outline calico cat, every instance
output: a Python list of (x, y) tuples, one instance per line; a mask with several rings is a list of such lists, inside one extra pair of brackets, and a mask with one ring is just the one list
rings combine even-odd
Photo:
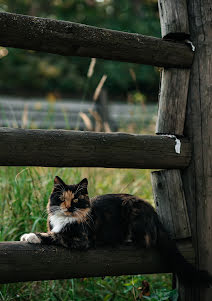
[(108, 194), (99, 196), (89, 199), (87, 187), (88, 183), (86, 178), (76, 185), (67, 185), (57, 175), (54, 180), (54, 187), (47, 206), (48, 216), (48, 233), (31, 233), (22, 235), (20, 240), (37, 244), (41, 243), (61, 245), (68, 248), (85, 250), (99, 246), (113, 246), (123, 244), (132, 244), (142, 248), (157, 247), (161, 252), (165, 259), (172, 269), (184, 283), (196, 283), (207, 286), (212, 282), (212, 278), (206, 271), (198, 271), (190, 264), (189, 264), (179, 252), (174, 242), (164, 229), (154, 208), (147, 202), (135, 196), (127, 194)]

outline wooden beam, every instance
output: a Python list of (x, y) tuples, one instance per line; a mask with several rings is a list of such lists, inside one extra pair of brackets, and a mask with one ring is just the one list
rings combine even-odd
[(187, 1), (185, 0), (167, 0), (169, 1), (163, 0), (158, 0), (158, 4), (160, 17), (161, 29), (161, 33), (163, 38), (179, 39), (180, 40), (188, 39), (189, 35), (189, 27), (187, 9)]
[(184, 168), (189, 164), (191, 153), (190, 144), (185, 138), (181, 139), (180, 153), (176, 152), (176, 140), (165, 136), (140, 135), (121, 133), (106, 133), (86, 132), (62, 130), (35, 130), (0, 128), (0, 165), (5, 166), (35, 166), (70, 167), (105, 167), (128, 168)]
[[(106, 249), (99, 249), (84, 251), (74, 251), (65, 249), (61, 247), (39, 245), (35, 245), (22, 242), (4, 242), (0, 244), (0, 283), (19, 282), (25, 281), (42, 280), (59, 279), (76, 278), (113, 275), (140, 274), (170, 272), (170, 268), (164, 263), (163, 259), (155, 249), (140, 249), (133, 247), (123, 247)], [(192, 254), (187, 247), (182, 247), (185, 257), (191, 262), (193, 261)]]
[(60, 21), (51, 19), (20, 15), (0, 12), (0, 36), (1, 46), (20, 48), (46, 52), (63, 55), (73, 56), (90, 57), (143, 64), (168, 67), (190, 67), (192, 63), (193, 53), (190, 48), (184, 43), (169, 41), (165, 41), (161, 39), (142, 35), (99, 28), (71, 22)]
[(156, 134), (170, 134), (183, 136), (185, 117), (188, 89), (190, 73), (190, 69), (181, 69), (171, 68), (169, 69), (164, 69), (162, 72), (162, 77), (160, 93), (159, 98), (159, 106), (157, 123), (156, 128)]

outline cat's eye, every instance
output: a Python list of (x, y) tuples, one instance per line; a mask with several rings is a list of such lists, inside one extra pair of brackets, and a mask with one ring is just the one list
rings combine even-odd
[(78, 202), (78, 199), (74, 199), (73, 202), (76, 203)]
[(62, 195), (59, 197), (61, 201), (65, 201), (65, 197)]

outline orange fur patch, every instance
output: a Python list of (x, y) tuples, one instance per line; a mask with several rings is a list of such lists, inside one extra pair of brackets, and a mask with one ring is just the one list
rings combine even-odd
[(61, 201), (62, 199), (63, 203), (61, 203), (60, 207), (63, 209), (69, 209), (71, 206), (71, 202), (73, 201), (74, 197), (74, 193), (70, 191), (67, 191), (63, 192), (63, 193), (61, 197)]
[(76, 211), (78, 212), (75, 212), (71, 215), (76, 218), (77, 218), (77, 222), (79, 223), (87, 221), (86, 220), (88, 212), (89, 214), (90, 208), (86, 208), (84, 209), (80, 209)]
[(146, 246), (147, 248), (151, 246), (150, 237), (147, 233), (144, 237), (145, 238)]

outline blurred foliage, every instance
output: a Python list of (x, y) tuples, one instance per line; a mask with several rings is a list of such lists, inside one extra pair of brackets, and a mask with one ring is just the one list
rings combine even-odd
[[(155, 0), (87, 0), (0, 0), (0, 11), (39, 16), (70, 21), (117, 30), (140, 33), (146, 35), (159, 36), (160, 32), (157, 3)], [(87, 72), (91, 59), (72, 57), (66, 57), (31, 51), (27, 51), (18, 49), (8, 49), (9, 53), (2, 48), (0, 52), (0, 66), (1, 70), (0, 77), (0, 91), (16, 94), (22, 94), (27, 91), (40, 94), (51, 92), (56, 92), (63, 96), (77, 95), (81, 96), (85, 84)], [(89, 91), (91, 95), (103, 74), (108, 76), (105, 86), (112, 95), (126, 95), (131, 91), (135, 91), (139, 89), (149, 99), (156, 98), (158, 87), (158, 72), (156, 67), (117, 62), (97, 60), (93, 76), (89, 83)]]

